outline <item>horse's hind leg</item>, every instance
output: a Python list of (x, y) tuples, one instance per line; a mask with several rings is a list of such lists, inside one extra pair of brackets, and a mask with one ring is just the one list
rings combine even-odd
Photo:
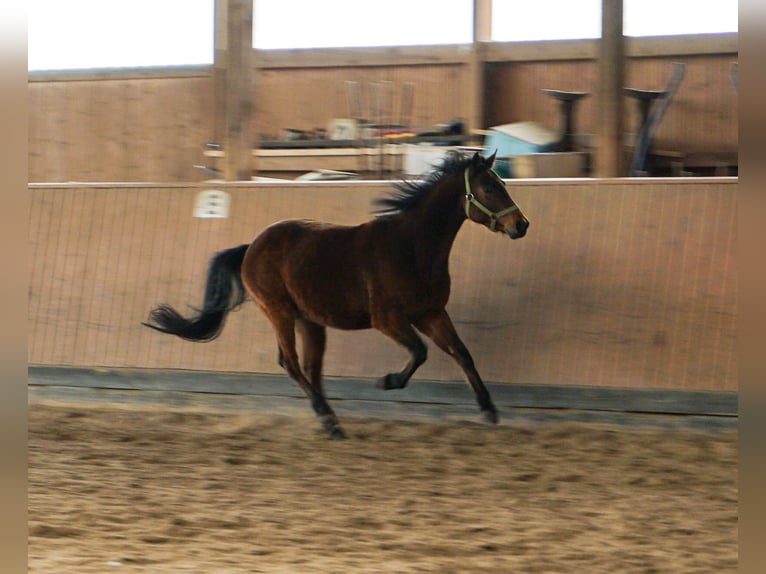
[(484, 418), (489, 422), (498, 423), (498, 415), (489, 393), (477, 371), (470, 353), (458, 335), (447, 312), (443, 310), (435, 314), (427, 316), (416, 322), (416, 327), (434, 341), (435, 344), (454, 359), (464, 372), (474, 392)]
[(299, 319), (296, 322), (296, 329), (302, 340), (302, 369), (304, 374), (308, 379), (315, 391), (324, 395), (322, 381), (323, 358), (326, 346), (326, 327), (307, 320)]
[[(315, 412), (332, 439), (340, 439), (346, 436), (338, 421), (337, 417), (327, 402), (320, 385), (315, 387), (306, 377), (300, 367), (295, 342), (295, 319), (290, 316), (283, 316), (271, 312), (267, 313), (275, 329), (279, 347), (281, 363), (289, 375), (300, 387), (308, 397)], [(321, 373), (321, 360), (320, 360), (319, 372)]]

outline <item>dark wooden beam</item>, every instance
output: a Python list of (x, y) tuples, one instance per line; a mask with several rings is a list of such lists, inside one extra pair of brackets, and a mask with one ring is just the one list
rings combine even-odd
[(215, 13), (215, 59), (214, 63), (215, 101), (215, 140), (222, 144), (225, 152), (221, 171), (224, 180), (250, 180), (252, 173), (252, 149), (254, 142), (252, 135), (253, 79), (254, 74), (252, 41), (253, 9), (253, 0), (216, 0)]
[(473, 31), (473, 40), (469, 64), (468, 125), (469, 130), (484, 129), (485, 111), (484, 101), (486, 97), (485, 65), (486, 55), (486, 48), (491, 39), (491, 0), (473, 0), (474, 8)]
[(623, 30), (623, 0), (602, 0), (602, 33), (598, 53), (598, 138), (596, 162), (596, 176), (601, 177), (619, 177), (625, 175), (624, 158), (623, 97), (625, 57)]

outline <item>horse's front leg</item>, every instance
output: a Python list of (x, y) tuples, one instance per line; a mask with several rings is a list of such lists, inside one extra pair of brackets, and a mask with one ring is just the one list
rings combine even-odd
[(394, 312), (384, 313), (372, 317), (372, 326), (396, 342), (408, 349), (411, 358), (400, 372), (390, 373), (380, 378), (376, 383), (377, 387), (386, 390), (404, 388), (418, 367), (426, 361), (427, 355), (427, 347), (404, 315)]
[(498, 414), (487, 389), (477, 371), (470, 353), (458, 335), (446, 310), (441, 311), (424, 317), (416, 323), (416, 327), (430, 338), (441, 349), (455, 359), (463, 371), (474, 392), (481, 411), (486, 421), (492, 423), (498, 423)]

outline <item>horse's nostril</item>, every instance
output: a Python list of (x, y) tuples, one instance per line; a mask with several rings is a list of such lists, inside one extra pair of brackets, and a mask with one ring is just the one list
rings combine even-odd
[(516, 228), (519, 233), (522, 233), (526, 231), (529, 225), (529, 222), (525, 220), (518, 220), (516, 224)]

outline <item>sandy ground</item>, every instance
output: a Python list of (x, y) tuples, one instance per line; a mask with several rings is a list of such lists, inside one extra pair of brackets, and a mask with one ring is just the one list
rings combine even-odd
[(343, 419), (351, 440), (328, 442), (311, 415), (282, 416), (144, 407), (29, 404), (29, 572), (44, 574), (133, 572), (168, 573), (394, 573), (399, 572), (628, 573), (737, 572), (738, 560), (737, 432), (733, 431), (655, 430), (569, 423), (522, 423), (493, 427), (465, 422), (413, 422)]

